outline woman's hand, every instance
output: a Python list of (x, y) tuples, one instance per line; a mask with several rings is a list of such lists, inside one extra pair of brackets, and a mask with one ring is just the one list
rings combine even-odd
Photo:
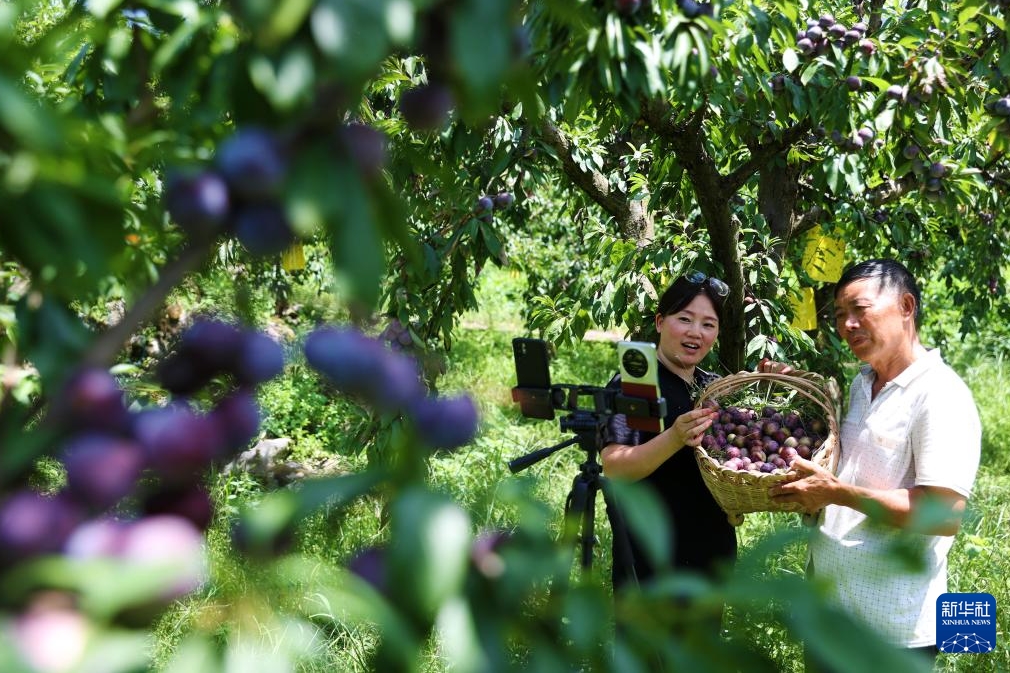
[(680, 415), (669, 430), (673, 439), (675, 447), (688, 446), (695, 447), (699, 446), (704, 433), (712, 424), (719, 413), (707, 408), (698, 408)]
[(601, 451), (604, 472), (609, 476), (633, 481), (645, 478), (685, 446), (699, 446), (705, 432), (711, 425), (718, 413), (708, 408), (700, 408), (685, 413), (676, 418), (672, 425), (660, 434), (639, 445), (610, 444)]

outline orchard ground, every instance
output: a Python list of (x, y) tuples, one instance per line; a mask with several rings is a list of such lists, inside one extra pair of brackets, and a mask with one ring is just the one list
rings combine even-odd
[[(508, 460), (569, 438), (556, 421), (525, 420), (510, 399), (515, 376), (509, 340), (522, 335), (521, 278), (496, 270), (487, 273), (479, 300), (483, 310), (466, 315), (439, 391), (445, 394), (467, 391), (478, 401), (483, 419), (477, 440), (455, 453), (439, 453), (431, 463), (430, 477), (435, 486), (447, 492), (469, 512), (476, 529), (507, 528), (520, 515), (510, 494), (527, 491), (557, 513), (555, 527), (560, 530), (564, 502), (584, 455), (575, 447), (565, 449), (514, 476), (508, 471)], [(297, 582), (234, 555), (226, 522), (242, 503), (259, 500), (265, 488), (246, 475), (217, 476), (214, 491), (220, 517), (207, 536), (212, 554), (212, 583), (206, 590), (175, 606), (158, 624), (153, 643), (156, 667), (163, 668), (190, 630), (217, 628), (223, 637), (238, 635), (267, 642), (279, 650), (302, 649), (299, 671), (368, 671), (379, 633), (366, 627), (331, 628), (324, 643), (315, 638), (305, 647), (305, 633), (275, 615), (293, 611), (339, 614), (340, 606), (326, 605), (310, 583)], [(1004, 392), (1010, 382), (1010, 367), (1001, 358), (968, 353), (945, 353), (973, 389), (984, 427), (983, 459), (970, 508), (950, 556), (949, 588), (956, 592), (988, 592), (997, 599), (997, 651), (984, 655), (939, 655), (938, 671), (1010, 671), (1010, 651), (1006, 643), (1010, 594), (1004, 572), (1010, 565), (1009, 507), (1003, 495), (1009, 490), (1010, 422), (1004, 414)], [(283, 378), (267, 386), (261, 396), (269, 435), (294, 437), (292, 458), (308, 462), (326, 460), (349, 472), (363, 467), (369, 456), (357, 439), (363, 416), (351, 404), (319, 393), (317, 382), (291, 366)], [(381, 501), (369, 498), (337, 514), (321, 513), (307, 520), (299, 532), (298, 546), (315, 565), (307, 576), (320, 576), (335, 564), (346, 564), (358, 550), (387, 538)], [(762, 558), (752, 558), (761, 541), (784, 529), (803, 530), (796, 514), (748, 514), (738, 533), (742, 561), (755, 561), (761, 574), (801, 574), (806, 551), (800, 542)], [(561, 347), (551, 365), (552, 381), (604, 385), (616, 367), (615, 333), (583, 341), (577, 348)], [(787, 673), (802, 672), (802, 648), (785, 637), (769, 606), (769, 610), (728, 611), (724, 625), (726, 633), (745, 633)], [(609, 573), (610, 530), (598, 497), (595, 571)], [(436, 642), (420, 669), (437, 672), (445, 668)]]

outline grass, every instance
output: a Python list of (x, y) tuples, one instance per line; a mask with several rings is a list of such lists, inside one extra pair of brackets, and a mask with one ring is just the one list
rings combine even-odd
[[(221, 512), (208, 537), (214, 578), (208, 590), (176, 606), (159, 623), (153, 635), (154, 669), (165, 670), (193, 632), (211, 633), (223, 651), (237, 639), (255, 642), (267, 653), (294, 651), (299, 671), (370, 671), (379, 637), (378, 629), (342, 622), (324, 587), (337, 566), (347, 563), (357, 551), (385, 540), (389, 533), (382, 501), (368, 497), (338, 511), (322, 511), (301, 523), (297, 544), (303, 556), (298, 572), (280, 573), (234, 554), (227, 528), (237, 505), (263, 497), (262, 487), (240, 476), (219, 477), (215, 490)], [(584, 455), (576, 446), (561, 450), (514, 476), (508, 469), (508, 460), (571, 437), (560, 430), (559, 422), (524, 419), (510, 399), (514, 376), (510, 340), (519, 334), (518, 321), (510, 311), (489, 310), (468, 316), (448, 357), (448, 373), (439, 383), (442, 394), (468, 390), (478, 401), (482, 415), (481, 431), (471, 446), (454, 453), (437, 454), (430, 462), (430, 484), (449, 495), (469, 513), (475, 530), (512, 527), (523, 515), (522, 496), (531, 496), (548, 513), (547, 524), (555, 536), (560, 529), (565, 499)], [(1002, 402), (1010, 374), (1001, 360), (972, 361), (961, 373), (975, 392), (984, 428), (983, 462), (967, 516), (950, 555), (949, 585), (952, 592), (990, 592), (997, 600), (998, 650), (990, 655), (940, 655), (937, 671), (966, 673), (1010, 670), (1007, 612), (1010, 596), (1005, 570), (1010, 567), (1009, 511), (1004, 495), (1010, 488), (1006, 440), (1010, 430)], [(264, 402), (272, 414), (267, 424), (272, 433), (293, 436), (302, 458), (337, 455), (349, 471), (363, 467), (367, 458), (357, 438), (365, 418), (345, 401), (322, 394), (310, 375), (296, 365), (289, 376), (264, 392)], [(731, 633), (746, 633), (781, 672), (801, 673), (801, 647), (783, 635), (784, 628), (770, 605), (728, 611), (723, 627)], [(551, 366), (553, 381), (604, 385), (616, 365), (616, 351), (612, 343), (583, 342), (578, 349), (559, 352)], [(742, 559), (752, 555), (762, 542), (784, 530), (803, 531), (797, 515), (761, 513), (748, 515), (738, 534)], [(761, 573), (771, 576), (802, 575), (806, 547), (800, 540), (756, 560)], [(516, 309), (516, 279), (498, 271), (497, 282), (481, 305)], [(599, 497), (597, 504), (596, 567), (609, 570), (610, 533)], [(425, 652), (419, 670), (445, 671), (438, 643), (432, 641)]]

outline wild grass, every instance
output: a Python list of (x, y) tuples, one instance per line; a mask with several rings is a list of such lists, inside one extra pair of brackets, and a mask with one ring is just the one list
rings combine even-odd
[(982, 464), (996, 472), (1010, 473), (1010, 453), (1007, 449), (1010, 444), (1010, 416), (1006, 412), (1007, 383), (1010, 379), (1010, 363), (1000, 354), (999, 356), (976, 360), (962, 366), (962, 375), (968, 383), (974, 395), (983, 427), (982, 448)]

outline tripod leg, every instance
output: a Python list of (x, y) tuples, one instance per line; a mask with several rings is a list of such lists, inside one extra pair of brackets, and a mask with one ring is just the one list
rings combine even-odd
[(583, 569), (591, 565), (592, 526), (591, 514), (594, 500), (590, 498), (591, 493), (596, 494), (591, 489), (589, 482), (581, 474), (575, 478), (571, 490), (566, 501), (565, 514), (565, 536), (567, 540), (579, 539), (581, 552), (581, 562)]
[(581, 565), (584, 570), (589, 570), (592, 566), (593, 554), (593, 548), (595, 541), (595, 508), (596, 494), (599, 489), (596, 481), (590, 481), (587, 485), (587, 495), (582, 513), (581, 546), (582, 557), (581, 560)]

